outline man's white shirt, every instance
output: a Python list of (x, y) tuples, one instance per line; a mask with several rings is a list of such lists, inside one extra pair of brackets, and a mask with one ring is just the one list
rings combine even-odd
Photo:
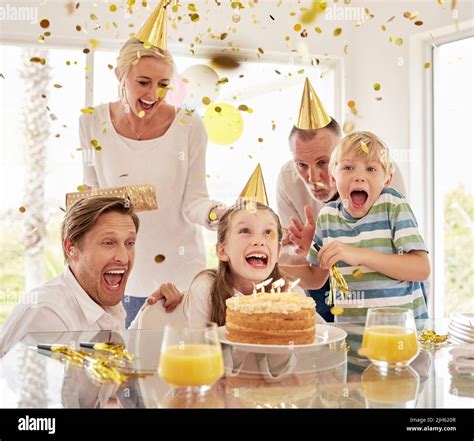
[(3, 325), (0, 329), (0, 357), (10, 350), (14, 345), (29, 333), (40, 332), (52, 332), (106, 330), (124, 330), (126, 313), (121, 303), (111, 307), (101, 307), (87, 294), (77, 281), (68, 266), (62, 274), (43, 285), (25, 294), (20, 302), (13, 310)]

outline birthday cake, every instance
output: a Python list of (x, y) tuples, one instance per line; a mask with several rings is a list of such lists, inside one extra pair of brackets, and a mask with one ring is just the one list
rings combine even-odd
[(245, 296), (233, 297), (226, 300), (226, 338), (230, 341), (255, 344), (290, 345), (310, 344), (314, 342), (315, 338), (316, 317), (314, 300), (310, 297), (296, 293), (282, 292), (284, 293), (256, 293)]

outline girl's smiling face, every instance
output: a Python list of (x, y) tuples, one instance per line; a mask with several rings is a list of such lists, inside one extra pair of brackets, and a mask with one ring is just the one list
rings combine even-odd
[(228, 262), (233, 275), (235, 288), (244, 293), (249, 294), (252, 288), (252, 283), (259, 283), (269, 277), (277, 262), (280, 249), (280, 244), (278, 238), (278, 228), (276, 220), (271, 212), (264, 210), (251, 210), (245, 209), (235, 212), (232, 216), (229, 228), (224, 243), (217, 243), (217, 253), (220, 260)]

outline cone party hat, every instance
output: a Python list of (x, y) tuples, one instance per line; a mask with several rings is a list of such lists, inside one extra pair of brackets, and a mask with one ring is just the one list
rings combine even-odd
[(262, 170), (260, 164), (258, 164), (249, 179), (241, 193), (239, 198), (248, 198), (255, 201), (263, 204), (268, 205), (268, 200), (264, 180)]
[(171, 0), (161, 0), (160, 2), (151, 15), (136, 35), (136, 38), (140, 41), (146, 44), (150, 44), (155, 47), (163, 49), (167, 49), (167, 15), (166, 8), (170, 1)]
[(306, 78), (300, 108), (297, 124), (295, 126), (300, 129), (307, 130), (312, 130), (324, 128), (331, 122), (331, 118), (326, 112), (323, 105), (314, 90), (308, 78)]

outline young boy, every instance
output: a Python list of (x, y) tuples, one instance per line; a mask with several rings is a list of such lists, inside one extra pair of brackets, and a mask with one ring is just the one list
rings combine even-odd
[(306, 226), (293, 217), (290, 228), (290, 238), (298, 247), (297, 253), (308, 254), (309, 266), (281, 268), (293, 276), (301, 278), (303, 287), (319, 288), (324, 284), (333, 265), (337, 264), (349, 287), (349, 295), (339, 296), (334, 303), (343, 309), (341, 315), (337, 316), (336, 321), (364, 321), (369, 307), (396, 306), (413, 309), (415, 318), (427, 318), (427, 309), (423, 294), (422, 282), (430, 276), (430, 265), (425, 244), (418, 230), (416, 221), (411, 209), (404, 197), (390, 186), (393, 170), (387, 147), (377, 136), (369, 132), (356, 132), (342, 139), (331, 155), (329, 166), (331, 181), (337, 188), (341, 199), (329, 203), (322, 209), (317, 220), (316, 233), (312, 238), (315, 229), (313, 213), (305, 206)]

